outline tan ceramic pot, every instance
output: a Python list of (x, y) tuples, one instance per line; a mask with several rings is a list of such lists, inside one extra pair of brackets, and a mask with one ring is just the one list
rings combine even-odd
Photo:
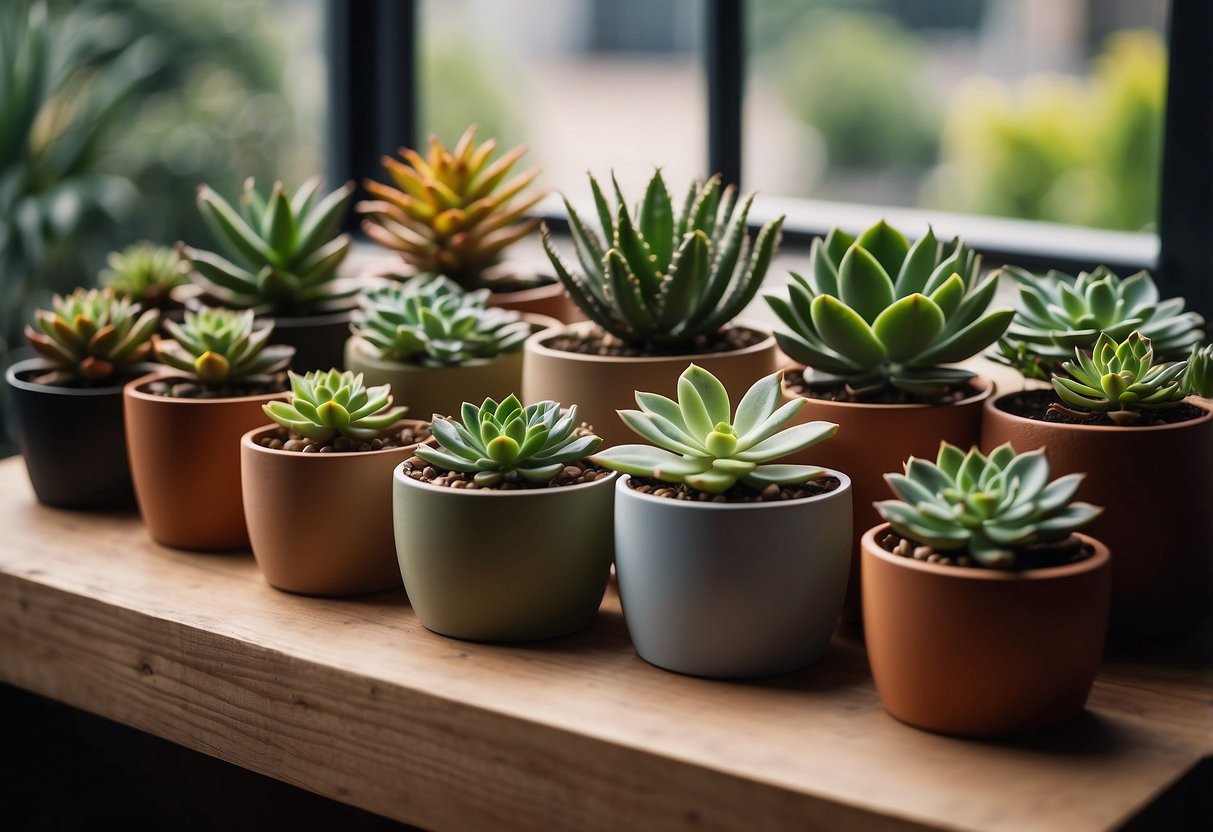
[(1053, 474), (1087, 473), (1076, 498), (1106, 508), (1085, 530), (1095, 537), (1113, 542), (1115, 553), (1112, 570), (1113, 639), (1123, 642), (1175, 633), (1201, 620), (1210, 607), (1213, 584), (1213, 405), (1193, 397), (1189, 401), (1206, 412), (1198, 419), (1164, 426), (1132, 428), (1062, 424), (1037, 421), (1006, 412), (1000, 406), (1011, 394), (990, 400), (985, 406), (981, 445), (986, 452), (1007, 441), (1019, 452), (1046, 447)]
[[(979, 441), (983, 403), (991, 394), (993, 384), (979, 377), (975, 382), (983, 391), (956, 403), (945, 405), (908, 404), (871, 404), (831, 401), (809, 398), (797, 420), (802, 422), (825, 421), (839, 424), (835, 437), (786, 458), (789, 463), (818, 465), (843, 471), (851, 477), (853, 490), (853, 539), (856, 554), (852, 561), (852, 575), (843, 612), (843, 619), (854, 624), (860, 620), (860, 596), (859, 543), (865, 531), (881, 521), (872, 503), (894, 496), (883, 478), (886, 473), (902, 471), (904, 462), (911, 456), (935, 459), (942, 440), (966, 449)], [(785, 402), (795, 398), (784, 389)]]
[[(260, 438), (277, 430), (277, 426), (262, 426), (246, 433), (241, 439), (241, 470), (244, 511), (253, 554), (267, 582), (278, 589), (310, 595), (350, 595), (380, 591), (402, 585), (395, 552), (392, 518), (392, 470), (414, 453), (418, 444), (382, 450), (351, 453), (308, 453), (269, 449), (257, 443)], [(409, 422), (419, 428), (423, 422)]]
[(1041, 729), (1066, 721), (1082, 712), (1103, 652), (1108, 621), (1111, 574), (1107, 547), (1083, 535), (1082, 539), (1095, 547), (1095, 555), (1081, 562), (1051, 568), (1013, 572), (925, 563), (886, 552), (875, 541), (888, 527), (885, 523), (868, 531), (862, 539), (863, 613), (866, 647), (877, 690), (888, 713), (906, 723), (935, 732), (967, 736), (999, 736)]
[(247, 548), (249, 543), (241, 499), (240, 440), (243, 434), (266, 421), (262, 405), (275, 399), (286, 400), (287, 392), (225, 399), (179, 399), (145, 393), (146, 384), (174, 374), (161, 372), (137, 378), (124, 387), (124, 410), (132, 479), (140, 512), (154, 541), (177, 548), (211, 551)]
[[(545, 343), (555, 333), (545, 332), (533, 336), (526, 342), (522, 389), (525, 403), (548, 400), (577, 405), (580, 418), (591, 425), (607, 447), (641, 441), (618, 417), (616, 410), (636, 408), (635, 391), (645, 391), (676, 398), (678, 377), (692, 362), (706, 369), (724, 383), (734, 407), (754, 382), (776, 370), (774, 338), (769, 335), (757, 344), (732, 352), (654, 357), (606, 357), (579, 354), (550, 348)], [(571, 327), (574, 331), (588, 331), (594, 325), (582, 322)]]

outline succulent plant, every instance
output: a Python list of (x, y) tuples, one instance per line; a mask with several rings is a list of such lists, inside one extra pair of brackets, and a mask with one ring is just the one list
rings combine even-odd
[(733, 186), (722, 187), (719, 175), (692, 183), (677, 213), (660, 171), (651, 178), (639, 208), (631, 213), (617, 182), (613, 181), (616, 203), (612, 211), (593, 175), (589, 179), (605, 239), (583, 221), (566, 198), (565, 204), (582, 274), (571, 270), (556, 250), (545, 227), (542, 242), (560, 280), (583, 313), (610, 334), (632, 345), (675, 346), (689, 343), (698, 336), (712, 334), (724, 327), (755, 297), (778, 244), (783, 218), (771, 221), (760, 230), (752, 247), (747, 227), (752, 194), (736, 212), (737, 195)]
[(420, 446), (415, 455), (434, 465), (447, 470), (473, 474), (475, 483), (484, 486), (496, 485), (504, 480), (520, 478), (534, 483), (548, 483), (560, 473), (565, 464), (583, 459), (598, 449), (602, 440), (594, 435), (584, 435), (578, 431), (577, 409), (574, 405), (563, 412), (558, 402), (543, 401), (523, 407), (515, 395), (511, 395), (499, 403), (487, 397), (479, 408), (468, 402), (461, 406), (461, 421), (435, 415), (430, 429), (440, 448)]
[(166, 320), (165, 327), (174, 340), (156, 341), (155, 352), (164, 364), (194, 375), (204, 386), (272, 384), (275, 375), (287, 369), (295, 349), (285, 345), (266, 345), (274, 325), (269, 324), (255, 330), (253, 310), (236, 311), (220, 308), (204, 308), (197, 311), (186, 311), (183, 324)]
[(620, 472), (675, 483), (684, 483), (698, 490), (715, 494), (723, 493), (739, 481), (757, 491), (771, 484), (798, 484), (822, 477), (825, 470), (805, 465), (773, 464), (773, 461), (835, 435), (837, 424), (818, 421), (785, 428), (807, 402), (802, 397), (780, 405), (780, 378), (778, 373), (761, 378), (746, 392), (733, 415), (725, 386), (708, 371), (692, 363), (678, 378), (678, 402), (653, 393), (636, 392), (637, 410), (618, 411), (627, 426), (657, 446), (634, 444), (615, 446), (591, 458), (594, 462)]
[(1043, 449), (1017, 455), (1009, 442), (993, 450), (987, 458), (975, 446), (967, 453), (944, 441), (934, 462), (911, 457), (905, 466), (905, 474), (885, 474), (885, 479), (900, 499), (876, 502), (877, 510), (897, 534), (944, 552), (966, 551), (979, 566), (1012, 570), (1025, 547), (1064, 540), (1076, 529), (1092, 520), (1103, 510), (1086, 503), (1070, 503), (1085, 475), (1072, 473), (1050, 482), (1050, 466)]
[(389, 385), (365, 388), (362, 375), (332, 369), (326, 372), (318, 370), (302, 375), (289, 372), (292, 394), (290, 402), (275, 401), (262, 406), (263, 411), (276, 423), (308, 439), (325, 442), (339, 435), (362, 440), (374, 439), (401, 420), (407, 407), (391, 407), (392, 399)]
[(1092, 350), (1101, 331), (1118, 342), (1135, 330), (1152, 341), (1159, 360), (1181, 360), (1203, 337), (1204, 319), (1197, 313), (1184, 310), (1185, 303), (1182, 297), (1161, 301), (1159, 292), (1150, 274), (1143, 270), (1123, 279), (1102, 265), (1091, 272), (1081, 272), (1076, 278), (1054, 270), (1040, 277), (1018, 267), (1005, 267), (1017, 279), (1020, 301), (1015, 320), (990, 356), (1019, 370), (1025, 377), (1044, 379), (1057, 372), (1076, 348)]
[(837, 229), (814, 243), (811, 254), (813, 271), (811, 279), (792, 273), (788, 299), (775, 295), (764, 296), (786, 328), (774, 334), (785, 353), (818, 373), (808, 381), (811, 386), (833, 386), (845, 382), (855, 399), (872, 398), (889, 386), (927, 399), (940, 397), (963, 386), (975, 374), (945, 365), (969, 359), (997, 340), (1009, 326), (1015, 312), (1009, 309), (988, 310), (998, 284), (994, 275), (979, 282), (980, 258), (960, 240), (941, 245), (931, 229), (912, 245), (899, 231), (880, 221), (855, 238)]
[(386, 359), (429, 366), (451, 366), (520, 350), (533, 329), (518, 312), (488, 306), (489, 289), (467, 293), (445, 276), (412, 279), (401, 285), (390, 285), (364, 295), (360, 300), (361, 308), (352, 326), (354, 333), (370, 344)]
[(355, 188), (352, 182), (322, 197), (320, 177), (309, 179), (292, 196), (276, 181), (267, 199), (257, 192), (251, 176), (245, 184), (238, 211), (208, 186), (200, 187), (197, 200), (203, 217), (236, 264), (218, 254), (188, 247), (184, 250), (206, 291), (225, 304), (240, 309), (268, 305), (275, 314), (300, 314), (328, 309), (353, 293), (354, 289), (338, 289), (335, 280), (337, 269), (350, 251), (351, 236), (337, 233)]
[(1064, 404), (1052, 406), (1080, 418), (1094, 417), (1103, 412), (1118, 425), (1130, 425), (1140, 421), (1143, 411), (1171, 409), (1180, 405), (1189, 392), (1185, 377), (1188, 361), (1155, 364), (1151, 340), (1134, 331), (1123, 341), (1118, 343), (1106, 333), (1100, 333), (1093, 349), (1089, 354), (1081, 348), (1074, 348), (1075, 360), (1062, 363), (1062, 370), (1068, 377), (1058, 374), (1052, 378), (1053, 387)]
[(107, 258), (108, 268), (101, 272), (100, 281), (103, 286), (111, 289), (116, 293), (148, 307), (160, 308), (167, 304), (171, 290), (188, 282), (188, 264), (177, 248), (158, 246), (146, 242), (129, 245), (120, 252), (111, 252)]
[(1187, 366), (1184, 376), (1184, 387), (1190, 394), (1213, 399), (1213, 343), (1203, 347), (1194, 346), (1191, 353), (1186, 362)]
[(367, 179), (363, 185), (377, 199), (358, 203), (356, 209), (364, 218), (362, 227), (369, 238), (395, 251), (418, 272), (444, 274), (468, 289), (484, 286), (484, 271), (498, 262), (504, 249), (535, 231), (539, 220), (524, 219), (526, 212), (545, 196), (545, 191), (521, 195), (540, 173), (535, 167), (506, 181), (512, 166), (525, 154), (525, 147), (516, 147), (492, 162), (496, 139), (475, 144), (476, 125), (468, 128), (453, 149), (448, 149), (436, 136), (430, 136), (426, 157), (412, 149), (399, 150), (403, 161), (384, 156), (383, 164), (396, 187)]
[(25, 336), (32, 349), (52, 365), (51, 370), (38, 376), (36, 381), (47, 384), (93, 384), (119, 377), (134, 364), (145, 359), (151, 350), (150, 339), (159, 322), (159, 312), (155, 310), (140, 311), (140, 305), (107, 289), (78, 289), (66, 296), (54, 295), (51, 309), (35, 311), (36, 328), (25, 326)]

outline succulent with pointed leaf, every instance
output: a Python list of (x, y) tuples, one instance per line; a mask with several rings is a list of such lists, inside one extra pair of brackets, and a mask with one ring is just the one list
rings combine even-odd
[(1080, 348), (1074, 348), (1075, 360), (1062, 363), (1062, 370), (1068, 377), (1058, 374), (1052, 378), (1053, 387), (1064, 404), (1052, 407), (1082, 418), (1092, 418), (1102, 412), (1118, 425), (1130, 425), (1140, 421), (1144, 411), (1171, 409), (1180, 405), (1189, 392), (1185, 377), (1189, 362), (1185, 361), (1155, 365), (1152, 342), (1135, 331), (1119, 344), (1106, 333), (1100, 333), (1092, 351), (1088, 353)]
[(33, 350), (52, 365), (51, 370), (38, 376), (36, 382), (46, 384), (101, 383), (120, 376), (133, 365), (145, 359), (151, 350), (151, 338), (159, 323), (159, 312), (153, 309), (141, 312), (138, 304), (107, 289), (78, 289), (66, 296), (54, 295), (51, 309), (35, 311), (35, 327), (25, 326), (25, 337)]
[(558, 402), (544, 401), (523, 407), (515, 395), (511, 395), (499, 403), (487, 397), (480, 407), (465, 402), (461, 409), (461, 421), (435, 415), (430, 430), (440, 447), (421, 446), (417, 449), (416, 456), (440, 468), (474, 475), (475, 483), (482, 486), (493, 486), (505, 480), (518, 478), (537, 483), (548, 483), (559, 474), (566, 464), (584, 459), (600, 447), (602, 440), (597, 436), (580, 432), (576, 406), (563, 410)]
[(1186, 362), (1187, 366), (1184, 376), (1184, 387), (1190, 394), (1213, 399), (1213, 343), (1203, 347), (1194, 346), (1192, 351)]
[(889, 386), (928, 399), (941, 397), (964, 386), (975, 374), (946, 365), (969, 359), (997, 340), (1009, 326), (1015, 312), (1009, 309), (988, 310), (998, 284), (994, 275), (979, 282), (980, 258), (959, 239), (946, 244), (939, 242), (931, 229), (912, 246), (903, 234), (881, 221), (855, 238), (836, 228), (823, 240), (815, 240), (811, 253), (813, 272), (809, 278), (793, 273), (788, 298), (770, 294), (764, 297), (785, 326), (774, 334), (784, 353), (816, 372), (808, 381), (811, 387), (835, 386), (844, 381), (856, 399), (872, 398)]
[(905, 474), (885, 474), (885, 479), (900, 499), (876, 502), (877, 510), (897, 534), (944, 552), (966, 551), (979, 566), (1012, 570), (1025, 547), (1067, 539), (1073, 531), (1094, 519), (1103, 509), (1072, 500), (1085, 475), (1069, 474), (1050, 482), (1050, 467), (1043, 449), (1017, 455), (1009, 442), (993, 450), (987, 458), (975, 446), (967, 453), (944, 441), (935, 462), (911, 457), (905, 465)]
[(118, 294), (149, 307), (161, 308), (168, 303), (171, 290), (188, 282), (188, 264), (177, 248), (158, 246), (145, 242), (126, 247), (120, 252), (111, 252), (107, 258), (108, 267), (99, 274), (101, 284)]
[(306, 438), (325, 443), (338, 435), (360, 440), (374, 439), (400, 421), (407, 409), (401, 406), (393, 407), (389, 384), (365, 388), (362, 375), (332, 369), (326, 372), (317, 370), (303, 375), (289, 373), (292, 395), (290, 402), (275, 401), (261, 406), (263, 411), (276, 423)]
[(205, 386), (272, 384), (275, 375), (287, 369), (295, 349), (285, 345), (266, 345), (273, 327), (271, 323), (259, 329), (253, 329), (254, 315), (252, 310), (236, 311), (220, 308), (205, 308), (198, 311), (186, 311), (183, 324), (166, 320), (165, 327), (174, 340), (158, 340), (155, 346), (156, 355), (165, 364), (194, 376)]
[(733, 415), (726, 388), (709, 371), (692, 364), (679, 376), (677, 401), (652, 393), (636, 392), (636, 400), (640, 410), (619, 410), (620, 417), (632, 430), (656, 446), (635, 444), (616, 446), (592, 457), (593, 462), (626, 474), (648, 477), (671, 483), (684, 483), (698, 490), (715, 494), (723, 493), (739, 481), (757, 491), (769, 485), (800, 484), (826, 475), (823, 469), (803, 465), (773, 464), (778, 459), (799, 451), (836, 434), (837, 424), (819, 421), (787, 427), (807, 402), (801, 397), (781, 405), (779, 373), (762, 378), (746, 392)]
[(631, 212), (617, 182), (612, 179), (616, 204), (612, 210), (593, 176), (589, 179), (604, 238), (584, 222), (566, 198), (565, 203), (581, 273), (569, 267), (556, 250), (545, 227), (543, 244), (561, 282), (584, 314), (616, 338), (633, 345), (675, 346), (689, 343), (698, 336), (714, 334), (728, 324), (756, 296), (778, 244), (783, 220), (782, 216), (762, 227), (752, 246), (746, 223), (753, 197), (747, 197), (738, 211), (734, 186), (722, 187), (719, 175), (693, 182), (676, 211), (660, 170), (652, 176), (638, 209)]

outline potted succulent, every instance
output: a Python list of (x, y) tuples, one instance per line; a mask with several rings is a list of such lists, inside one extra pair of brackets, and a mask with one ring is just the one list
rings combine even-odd
[[(769, 294), (765, 298), (782, 323), (774, 335), (785, 354), (802, 365), (785, 371), (784, 398), (808, 397), (802, 418), (831, 420), (843, 426), (838, 437), (814, 457), (814, 462), (849, 472), (855, 489), (854, 540), (857, 549), (860, 535), (878, 519), (870, 506), (883, 492), (882, 473), (897, 466), (907, 454), (928, 455), (944, 440), (964, 446), (975, 444), (979, 438), (982, 402), (991, 394), (992, 383), (954, 365), (980, 353), (1003, 335), (1014, 315), (1012, 309), (989, 309), (997, 287), (997, 274), (980, 280), (980, 258), (960, 240), (941, 245), (931, 230), (911, 245), (900, 232), (881, 221), (854, 237), (838, 229), (813, 243), (811, 279), (793, 273), (786, 298)], [(857, 557), (845, 615), (858, 621), (859, 578)]]
[(202, 216), (234, 262), (217, 253), (184, 246), (201, 294), (188, 302), (195, 307), (207, 305), (254, 310), (259, 318), (271, 320), (274, 341), (295, 347), (293, 366), (298, 370), (326, 369), (339, 365), (358, 284), (338, 278), (338, 269), (351, 249), (351, 236), (338, 232), (355, 190), (352, 182), (326, 195), (321, 192), (321, 179), (315, 176), (290, 195), (281, 183), (275, 183), (267, 199), (257, 192), (253, 178), (246, 180), (238, 211), (207, 185), (199, 188), (198, 203)]
[(1081, 712), (1102, 656), (1108, 623), (1110, 576), (1108, 548), (1097, 540), (1074, 532), (1099, 514), (1100, 508), (1071, 501), (1084, 476), (1072, 473), (1050, 481), (1050, 465), (1043, 449), (1017, 455), (1009, 443), (997, 447), (987, 456), (942, 442), (935, 461), (911, 457), (901, 474), (888, 474), (888, 483), (900, 499), (877, 502), (877, 510), (887, 522), (870, 529), (862, 539), (863, 612), (866, 646), (877, 690), (887, 711), (901, 721), (935, 732), (969, 736), (994, 736), (1041, 729), (1064, 721)]
[(390, 384), (397, 397), (419, 414), (455, 415), (464, 401), (506, 397), (521, 384), (524, 341), (535, 331), (560, 326), (556, 319), (488, 306), (489, 292), (486, 288), (467, 293), (445, 276), (433, 276), (386, 286), (363, 295), (345, 349), (345, 368), (363, 374), (369, 384)]
[(738, 211), (734, 187), (722, 187), (719, 175), (692, 183), (677, 212), (659, 170), (651, 179), (635, 218), (616, 183), (616, 206), (612, 211), (592, 175), (590, 181), (604, 237), (588, 226), (566, 200), (573, 239), (582, 273), (567, 266), (544, 229), (543, 243), (559, 278), (590, 322), (531, 337), (526, 346), (523, 397), (579, 401), (584, 418), (600, 432), (608, 446), (627, 440), (629, 434), (615, 422), (614, 411), (630, 406), (634, 389), (643, 388), (669, 394), (679, 371), (691, 361), (712, 371), (737, 398), (757, 379), (776, 370), (776, 346), (768, 333), (730, 323), (756, 295), (778, 244), (782, 217), (764, 225), (751, 246), (746, 222), (753, 196), (746, 198)]
[(412, 456), (418, 444), (429, 436), (425, 423), (403, 419), (406, 407), (393, 407), (389, 386), (365, 387), (361, 375), (333, 370), (290, 375), (292, 398), (287, 402), (273, 401), (261, 407), (275, 425), (252, 429), (241, 439), (241, 470), (244, 510), (252, 551), (267, 582), (281, 590), (314, 595), (345, 595), (373, 592), (401, 585), (394, 547), (391, 502), (391, 477), (394, 467)]
[(1156, 363), (1151, 340), (1133, 331), (1120, 343), (1102, 332), (1091, 351), (1075, 347), (1073, 360), (1064, 363), (1052, 379), (1053, 389), (1011, 392), (986, 403), (981, 446), (989, 449), (1003, 443), (1048, 447), (1054, 467), (1061, 473), (1088, 472), (1082, 496), (1108, 509), (1090, 528), (1099, 539), (1117, 542), (1112, 569), (1114, 639), (1121, 643), (1173, 633), (1201, 620), (1208, 610), (1213, 589), (1213, 568), (1206, 543), (1213, 535), (1213, 483), (1213, 405), (1196, 397), (1213, 395), (1213, 379), (1209, 370), (1213, 346), (1194, 350), (1184, 362)]
[(129, 245), (120, 252), (111, 252), (107, 258), (107, 268), (99, 274), (101, 285), (147, 308), (160, 310), (162, 317), (183, 320), (184, 306), (172, 296), (173, 289), (189, 284), (189, 265), (178, 248), (159, 246), (146, 242)]
[(577, 631), (592, 623), (604, 595), (612, 559), (612, 473), (586, 460), (602, 441), (580, 424), (575, 405), (565, 410), (551, 400), (524, 406), (512, 394), (499, 403), (487, 398), (480, 407), (464, 402), (459, 419), (436, 418), (430, 427), (439, 447), (420, 446), (415, 452), (418, 459), (400, 464), (394, 475), (395, 538), (401, 573), (411, 604), (423, 626), (444, 635), (471, 640), (508, 642), (552, 638)]
[(255, 330), (252, 310), (205, 309), (187, 312), (183, 324), (169, 321), (164, 324), (175, 340), (157, 340), (155, 353), (168, 368), (131, 381), (124, 389), (124, 407), (131, 472), (139, 509), (153, 539), (165, 545), (193, 550), (222, 550), (248, 547), (248, 538), (241, 501), (240, 438), (265, 419), (260, 405), (285, 397), (287, 369), (294, 349), (285, 345), (268, 345), (272, 323)]
[(540, 191), (523, 193), (541, 172), (536, 167), (507, 180), (511, 169), (526, 151), (520, 146), (493, 160), (496, 139), (475, 142), (476, 125), (470, 125), (452, 149), (431, 135), (426, 157), (411, 149), (400, 149), (401, 159), (385, 156), (382, 161), (393, 185), (366, 180), (363, 185), (375, 199), (361, 202), (355, 208), (363, 217), (362, 228), (369, 238), (396, 252), (414, 275), (442, 274), (454, 280), (467, 291), (489, 288), (492, 305), (568, 320), (577, 312), (554, 277), (501, 258), (506, 249), (534, 232), (539, 221), (525, 216), (547, 193)]
[(725, 386), (705, 369), (692, 364), (678, 377), (677, 401), (649, 392), (635, 393), (640, 410), (620, 411), (622, 422), (655, 445), (620, 445), (592, 456), (590, 460), (625, 474), (616, 484), (616, 571), (624, 617), (638, 654), (648, 662), (680, 673), (721, 678), (764, 676), (805, 667), (822, 657), (834, 631), (847, 586), (851, 556), (851, 484), (846, 474), (816, 467), (775, 462), (833, 435), (838, 426), (823, 421), (789, 426), (805, 403), (802, 398), (781, 405), (778, 373), (760, 379), (742, 396), (734, 415)]
[(144, 365), (159, 318), (158, 310), (140, 311), (139, 305), (106, 289), (77, 290), (66, 296), (54, 296), (51, 310), (36, 310), (35, 325), (25, 327), (25, 338), (38, 357), (13, 363), (6, 372), (17, 444), (24, 457), (35, 495), (41, 503), (61, 508), (132, 507), (134, 499), (127, 460), (122, 408), (122, 384), (148, 370)]

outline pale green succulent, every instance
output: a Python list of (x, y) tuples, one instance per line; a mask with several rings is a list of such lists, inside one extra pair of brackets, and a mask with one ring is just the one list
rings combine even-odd
[(769, 485), (800, 484), (826, 475), (823, 469), (803, 465), (771, 464), (777, 459), (799, 451), (836, 434), (837, 424), (817, 421), (785, 428), (807, 403), (802, 397), (780, 405), (780, 378), (778, 373), (761, 378), (746, 392), (733, 415), (727, 391), (714, 375), (693, 363), (678, 377), (678, 402), (653, 393), (636, 392), (636, 400), (640, 410), (619, 410), (620, 417), (634, 432), (658, 446), (632, 444), (613, 447), (591, 458), (595, 463), (631, 475), (648, 477), (671, 483), (684, 483), (698, 490), (714, 494), (723, 493), (739, 481), (757, 491)]
[(145, 242), (129, 245), (120, 252), (111, 252), (107, 258), (108, 268), (102, 271), (99, 276), (101, 284), (117, 293), (146, 306), (160, 308), (168, 303), (171, 290), (188, 282), (188, 265), (177, 248), (158, 246)]
[(988, 310), (998, 285), (995, 275), (978, 282), (980, 258), (960, 240), (942, 245), (930, 230), (912, 246), (899, 231), (881, 221), (854, 238), (837, 229), (813, 244), (811, 279), (793, 273), (788, 298), (766, 294), (766, 300), (785, 326), (774, 333), (781, 348), (790, 357), (816, 372), (806, 380), (812, 388), (846, 384), (855, 399), (873, 398), (890, 386), (926, 398), (938, 398), (964, 386), (975, 374), (945, 365), (969, 359), (996, 341), (1010, 325), (1014, 312), (1009, 309)]
[(220, 308), (204, 308), (197, 311), (186, 311), (183, 324), (166, 320), (165, 327), (174, 340), (156, 341), (155, 349), (158, 358), (165, 364), (194, 376), (205, 385), (268, 384), (273, 382), (275, 375), (287, 369), (294, 354), (294, 348), (286, 345), (267, 345), (274, 325), (269, 324), (255, 330), (253, 310), (236, 311)]
[(1092, 350), (1101, 332), (1119, 342), (1135, 330), (1153, 343), (1155, 354), (1160, 360), (1181, 360), (1204, 336), (1204, 319), (1194, 311), (1184, 311), (1184, 298), (1162, 299), (1150, 274), (1143, 270), (1123, 279), (1102, 265), (1091, 272), (1082, 272), (1076, 277), (1055, 271), (1039, 276), (1017, 267), (1005, 267), (1018, 283), (1020, 300), (1016, 318), (990, 357), (1017, 368), (1027, 378), (1048, 379), (1077, 349)]
[(1140, 421), (1144, 411), (1171, 409), (1180, 405), (1189, 392), (1185, 374), (1188, 367), (1188, 361), (1155, 364), (1151, 340), (1134, 331), (1119, 344), (1106, 333), (1100, 333), (1093, 349), (1089, 354), (1079, 347), (1074, 350), (1076, 360), (1062, 363), (1062, 370), (1068, 377), (1058, 374), (1053, 376), (1052, 385), (1064, 403), (1078, 410), (1066, 410), (1081, 417), (1092, 417), (1102, 412), (1118, 425), (1130, 425)]
[(911, 457), (905, 466), (905, 474), (885, 474), (885, 479), (900, 499), (876, 502), (877, 510), (897, 534), (942, 552), (966, 551), (979, 566), (1003, 569), (1014, 569), (1024, 547), (1064, 540), (1075, 530), (1094, 519), (1103, 510), (1083, 502), (1070, 503), (1085, 475), (1072, 473), (1050, 482), (1050, 467), (1043, 449), (1017, 455), (1009, 443), (994, 449), (987, 458), (975, 446), (967, 453), (944, 441), (934, 462)]
[(51, 309), (35, 311), (36, 328), (27, 325), (24, 332), (30, 347), (51, 365), (50, 371), (39, 376), (37, 380), (45, 384), (97, 383), (110, 381), (147, 357), (151, 349), (151, 338), (159, 323), (159, 312), (153, 309), (140, 313), (140, 305), (126, 298), (117, 296), (108, 289), (78, 289), (66, 296), (54, 295)]
[(308, 439), (325, 442), (339, 435), (360, 440), (374, 439), (400, 421), (408, 408), (392, 406), (390, 384), (366, 388), (361, 374), (333, 369), (326, 372), (318, 370), (302, 375), (289, 372), (292, 394), (290, 402), (273, 401), (262, 406), (263, 411), (276, 423)]
[(474, 475), (475, 484), (486, 486), (496, 485), (504, 480), (520, 478), (535, 483), (548, 483), (559, 474), (566, 464), (584, 459), (600, 447), (602, 439), (594, 435), (584, 435), (578, 431), (577, 408), (573, 406), (564, 411), (558, 402), (544, 401), (523, 407), (515, 395), (511, 395), (499, 403), (487, 397), (480, 407), (465, 402), (461, 409), (461, 421), (436, 415), (430, 429), (440, 448), (422, 446), (417, 449), (417, 456), (440, 468)]
[(519, 351), (533, 328), (519, 312), (488, 306), (489, 288), (467, 293), (449, 278), (438, 276), (412, 279), (401, 285), (390, 285), (363, 295), (352, 328), (353, 332), (373, 347), (385, 359), (428, 366), (451, 366)]
[(1187, 366), (1184, 377), (1184, 387), (1190, 394), (1213, 399), (1213, 343), (1203, 347), (1195, 346), (1187, 360)]
[(566, 198), (565, 204), (582, 274), (570, 269), (556, 250), (545, 227), (542, 241), (559, 279), (582, 312), (604, 330), (628, 344), (669, 347), (687, 344), (699, 336), (716, 333), (732, 320), (756, 295), (778, 244), (783, 217), (771, 221), (759, 231), (752, 248), (746, 223), (753, 195), (735, 212), (737, 197), (733, 186), (722, 187), (719, 175), (692, 183), (677, 213), (659, 170), (650, 180), (642, 202), (633, 214), (615, 181), (616, 207), (612, 210), (592, 175), (590, 183), (604, 237), (584, 222)]

